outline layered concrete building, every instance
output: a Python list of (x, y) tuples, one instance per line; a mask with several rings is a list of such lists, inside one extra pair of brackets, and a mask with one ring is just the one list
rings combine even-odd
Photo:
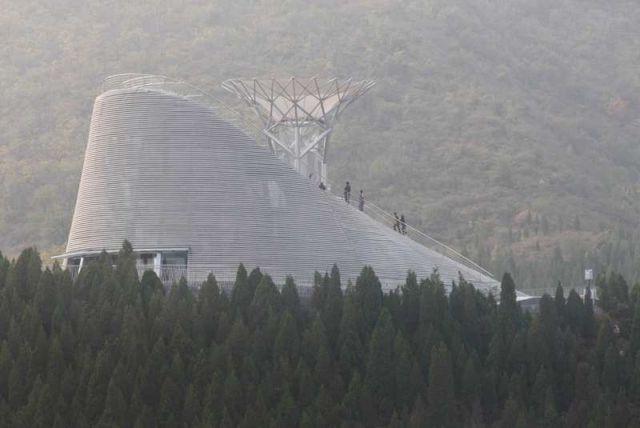
[(394, 230), (328, 192), (319, 189), (317, 183), (300, 174), (268, 148), (258, 144), (237, 126), (221, 118), (204, 93), (188, 85), (155, 76), (124, 75), (110, 78), (95, 102), (78, 194), (66, 251), (60, 258), (72, 269), (77, 270), (102, 252), (117, 253), (125, 239), (130, 241), (139, 259), (140, 271), (152, 269), (167, 283), (183, 277), (196, 286), (212, 271), (221, 282), (232, 282), (239, 264), (244, 263), (247, 268), (259, 267), (281, 284), (289, 274), (302, 286), (311, 284), (315, 271), (327, 272), (334, 263), (338, 265), (345, 283), (356, 278), (364, 265), (371, 265), (387, 290), (402, 284), (411, 269), (420, 277), (430, 276), (435, 268), (447, 284), (461, 275), (486, 291), (496, 291), (498, 284), (488, 273), (464, 258), (455, 260), (437, 249), (427, 247)]

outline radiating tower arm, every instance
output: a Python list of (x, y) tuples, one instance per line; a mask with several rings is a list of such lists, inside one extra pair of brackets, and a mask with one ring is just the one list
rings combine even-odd
[(232, 93), (249, 105), (258, 116), (263, 124), (264, 128), (263, 132), (267, 138), (269, 145), (275, 153), (286, 161), (300, 174), (327, 183), (326, 148), (335, 122), (344, 109), (369, 90), (376, 83), (370, 80), (356, 81), (349, 79), (336, 79), (320, 80), (316, 78), (302, 79), (293, 78), (287, 79), (231, 79), (222, 83), (223, 88)]

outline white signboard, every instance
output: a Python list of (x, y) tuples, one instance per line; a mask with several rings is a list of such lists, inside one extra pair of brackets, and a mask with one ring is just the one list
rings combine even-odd
[(584, 275), (585, 281), (589, 281), (593, 280), (593, 270), (591, 269), (586, 269)]

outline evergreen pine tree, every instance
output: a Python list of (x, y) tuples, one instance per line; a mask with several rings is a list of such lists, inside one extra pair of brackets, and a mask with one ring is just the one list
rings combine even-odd
[(250, 292), (253, 294), (262, 280), (263, 279), (263, 275), (259, 267), (256, 267), (250, 272), (247, 280)]
[(566, 304), (566, 300), (564, 296), (564, 290), (561, 284), (562, 283), (558, 283), (554, 299), (555, 309), (558, 320), (560, 329), (564, 326), (566, 318), (566, 310), (565, 306)]
[(616, 394), (621, 386), (620, 384), (619, 369), (620, 362), (617, 351), (614, 345), (610, 345), (606, 352), (604, 362), (602, 374), (602, 382), (605, 391), (611, 394)]
[(363, 420), (363, 413), (362, 409), (363, 399), (363, 386), (360, 375), (357, 371), (354, 370), (347, 392), (343, 398), (342, 405), (342, 412), (346, 420), (353, 423)]
[(503, 276), (501, 284), (500, 303), (498, 311), (501, 333), (505, 342), (509, 343), (514, 335), (519, 322), (519, 308), (516, 302), (515, 284), (510, 274), (506, 272)]
[(252, 428), (260, 425), (261, 421), (252, 407), (247, 407), (245, 414), (240, 424), (239, 423), (239, 428)]
[(394, 391), (396, 392), (392, 396), (395, 400), (395, 409), (401, 409), (412, 403), (415, 396), (419, 391), (416, 388), (416, 379), (414, 379), (413, 367), (414, 363), (409, 346), (406, 340), (403, 336), (401, 332), (398, 332), (395, 339), (393, 356), (394, 358), (395, 386)]
[(365, 266), (362, 270), (356, 281), (355, 290), (356, 299), (361, 308), (362, 314), (362, 318), (361, 331), (364, 336), (368, 335), (374, 327), (378, 319), (382, 305), (382, 291), (380, 282), (373, 270), (370, 266)]
[(237, 317), (234, 322), (230, 332), (225, 343), (227, 349), (231, 356), (235, 360), (240, 360), (248, 350), (250, 346), (250, 333), (242, 321), (242, 317)]
[(550, 427), (556, 427), (560, 428), (560, 422), (559, 416), (557, 410), (557, 406), (555, 397), (551, 385), (547, 390), (545, 394), (545, 404), (543, 418), (545, 426)]
[(331, 272), (331, 275), (328, 279), (328, 284), (325, 298), (321, 312), (329, 341), (331, 352), (334, 355), (339, 332), (343, 307), (343, 295), (341, 287), (339, 271), (336, 265), (334, 265)]
[(318, 346), (315, 358), (315, 365), (314, 369), (316, 382), (319, 385), (325, 385), (329, 386), (334, 374), (333, 366), (328, 344), (326, 340), (322, 340), (318, 342)]
[(93, 372), (88, 382), (86, 402), (86, 415), (90, 422), (96, 423), (102, 413), (113, 368), (114, 355), (113, 352), (113, 344), (109, 343), (98, 355)]
[(513, 398), (509, 398), (505, 403), (503, 411), (499, 426), (504, 428), (515, 427), (518, 421), (518, 417), (520, 413), (520, 410), (517, 402)]
[(408, 272), (406, 281), (402, 288), (402, 293), (401, 297), (402, 301), (402, 312), (405, 318), (404, 322), (409, 335), (413, 336), (418, 327), (420, 304), (420, 289), (418, 285), (416, 274), (413, 272)]
[(464, 370), (463, 378), (463, 384), (461, 393), (461, 397), (468, 410), (471, 410), (473, 405), (479, 397), (480, 392), (481, 380), (480, 374), (478, 373), (477, 360), (477, 356), (474, 354), (470, 354), (467, 359)]
[(434, 426), (441, 427), (453, 427), (457, 425), (456, 423), (454, 385), (450, 353), (445, 344), (440, 344), (434, 348), (429, 369), (428, 390), (428, 407), (430, 423)]
[(285, 283), (281, 291), (281, 298), (284, 310), (289, 311), (293, 316), (297, 323), (302, 321), (302, 312), (300, 309), (300, 301), (296, 285), (293, 278), (291, 276), (287, 276)]
[(420, 396), (418, 396), (415, 401), (410, 415), (408, 426), (410, 428), (420, 428), (428, 426), (429, 422), (427, 411), (426, 407), (424, 403), (424, 399)]
[(260, 274), (260, 281), (255, 289), (253, 298), (249, 307), (248, 315), (250, 328), (264, 323), (269, 315), (269, 311), (279, 311), (281, 306), (280, 295), (278, 290), (270, 276), (266, 274), (264, 275)]
[(209, 274), (206, 281), (202, 284), (197, 297), (197, 306), (198, 330), (201, 335), (202, 344), (207, 345), (211, 343), (211, 341), (215, 339), (218, 320), (220, 313), (224, 308), (220, 296), (220, 289), (214, 274)]
[(98, 426), (105, 427), (119, 427), (125, 425), (125, 417), (127, 413), (127, 406), (122, 392), (118, 386), (114, 378), (112, 377), (109, 383), (103, 411), (99, 421)]
[(339, 422), (339, 411), (332, 397), (328, 391), (324, 386), (321, 386), (318, 393), (315, 403), (316, 419), (315, 423), (317, 427), (335, 427)]
[(218, 426), (222, 417), (223, 411), (224, 383), (224, 378), (221, 371), (215, 371), (209, 384), (203, 401), (202, 412), (200, 418), (203, 425), (207, 426)]
[(304, 359), (300, 359), (295, 372), (295, 377), (297, 381), (296, 393), (295, 395), (300, 406), (304, 407), (310, 404), (316, 395), (316, 389), (311, 372)]
[(30, 300), (33, 296), (42, 272), (42, 262), (38, 251), (34, 248), (27, 248), (21, 252), (13, 267), (8, 271), (6, 280), (8, 288), (12, 288), (16, 295), (24, 301)]
[(339, 358), (338, 362), (342, 376), (345, 381), (349, 381), (353, 369), (359, 366), (362, 360), (363, 346), (359, 333), (360, 308), (352, 290), (348, 290), (345, 296), (343, 312), (338, 340)]
[(242, 263), (238, 268), (235, 281), (231, 295), (231, 304), (234, 311), (240, 311), (240, 313), (244, 314), (244, 310), (251, 302), (253, 298), (253, 291), (249, 285), (247, 271)]
[(567, 316), (567, 322), (572, 331), (576, 335), (581, 335), (584, 329), (584, 322), (585, 318), (584, 309), (584, 305), (581, 299), (576, 291), (572, 289), (567, 300), (566, 310)]
[(593, 343), (596, 335), (596, 323), (594, 311), (594, 305), (592, 297), (590, 288), (587, 288), (584, 299), (584, 313), (583, 332), (583, 336), (588, 343)]
[(162, 385), (162, 379), (165, 373), (166, 362), (168, 358), (166, 346), (163, 338), (159, 338), (155, 344), (145, 364), (141, 369), (140, 390), (143, 403), (153, 408), (158, 404), (160, 397), (160, 392)]
[(285, 357), (291, 360), (298, 357), (300, 342), (299, 335), (294, 317), (287, 311), (281, 319), (278, 333), (276, 337), (274, 347), (275, 357), (280, 358)]
[[(245, 406), (243, 402), (244, 396), (242, 386), (234, 370), (232, 370), (226, 378), (224, 385), (224, 397), (223, 401), (225, 406), (225, 413), (228, 413), (231, 418), (228, 422), (239, 420), (244, 414), (244, 408)], [(223, 412), (223, 420), (222, 425), (225, 424), (224, 420), (225, 416)]]
[(287, 387), (281, 397), (276, 410), (276, 423), (278, 427), (289, 428), (294, 428), (298, 426), (298, 422), (299, 416), (297, 407), (288, 388)]
[(139, 285), (139, 281), (138, 272), (136, 266), (136, 257), (131, 244), (129, 241), (125, 240), (118, 254), (116, 261), (116, 274), (119, 280), (118, 285), (123, 288), (127, 296), (131, 297), (138, 291)]
[(51, 334), (52, 326), (52, 318), (55, 307), (55, 296), (56, 292), (55, 287), (55, 279), (52, 272), (47, 267), (41, 275), (35, 292), (34, 303), (38, 310), (39, 317), (47, 334)]
[(395, 394), (394, 361), (393, 356), (394, 342), (395, 334), (390, 315), (386, 309), (383, 309), (379, 319), (373, 332), (371, 338), (367, 360), (365, 384), (371, 394), (372, 403), (377, 411), (376, 423), (378, 424), (387, 422), (391, 416), (394, 404), (393, 398)]

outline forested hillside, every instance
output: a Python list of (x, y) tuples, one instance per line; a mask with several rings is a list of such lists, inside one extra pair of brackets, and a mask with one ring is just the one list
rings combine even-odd
[(585, 266), (601, 271), (612, 266), (634, 281), (640, 278), (640, 249), (633, 238), (639, 234), (640, 110), (640, 38), (640, 3), (628, 0), (521, 0), (313, 1), (269, 1), (153, 0), (144, 2), (59, 0), (55, 2), (0, 0), (0, 204), (0, 247), (12, 255), (23, 246), (36, 244), (46, 255), (63, 248), (73, 210), (93, 99), (104, 76), (125, 72), (149, 72), (181, 78), (214, 92), (232, 104), (236, 101), (219, 89), (221, 81), (228, 77), (347, 76), (376, 79), (379, 85), (344, 114), (331, 142), (329, 175), (336, 184), (348, 179), (382, 207), (404, 213), (412, 224), (461, 250), (499, 274), (508, 269), (523, 287), (554, 288), (557, 280), (577, 286)]
[(310, 301), (301, 302), (292, 278), (278, 288), (266, 274), (240, 266), (232, 293), (222, 294), (213, 274), (197, 292), (180, 282), (166, 291), (153, 272), (146, 272), (139, 282), (130, 245), (124, 245), (114, 270), (110, 256), (85, 267), (76, 281), (57, 267), (43, 271), (38, 253), (29, 248), (13, 263), (0, 256), (0, 426), (63, 427), (73, 426), (128, 427), (411, 427), (638, 427), (640, 416), (640, 287), (630, 291), (622, 276), (598, 279), (603, 314), (595, 316), (592, 299), (558, 288), (554, 298), (543, 296), (539, 315), (523, 314), (515, 302), (515, 285), (507, 273), (503, 278), (499, 305), (461, 280), (447, 296), (437, 275), (421, 280), (410, 274), (399, 291), (385, 295), (372, 268), (364, 268), (359, 278), (343, 292), (338, 269), (317, 277)]

